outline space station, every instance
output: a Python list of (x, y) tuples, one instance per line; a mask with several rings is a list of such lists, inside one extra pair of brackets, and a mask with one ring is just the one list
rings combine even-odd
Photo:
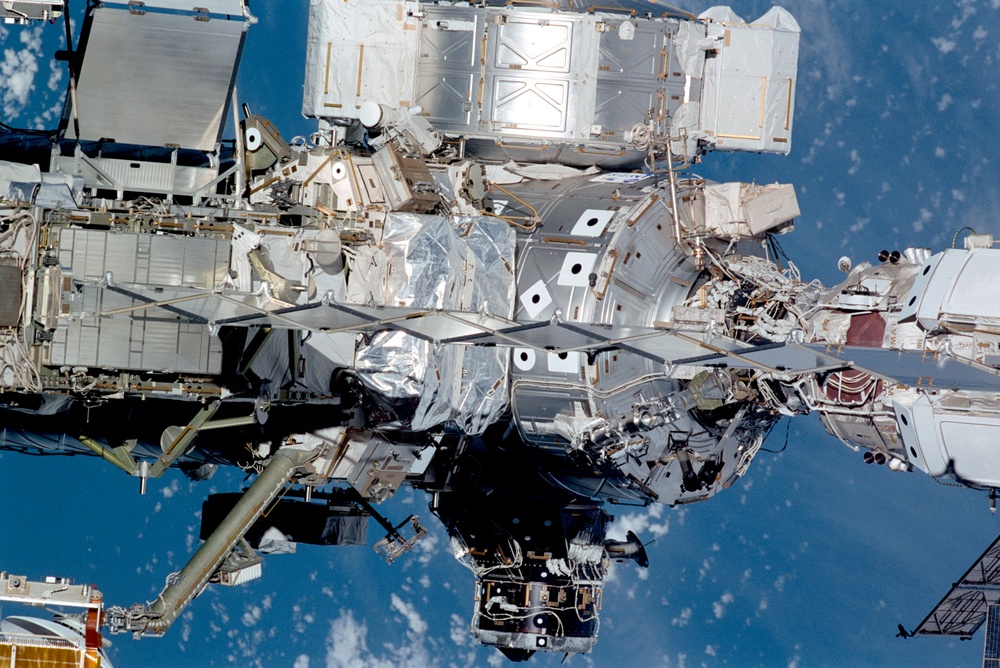
[[(695, 16), (660, 5), (617, 1), (596, 9), (576, 2), (456, 2), (321, 0), (310, 4), (302, 114), (317, 121), (311, 136), (291, 138), (241, 101), (235, 82), (247, 33), (257, 21), (244, 0), (151, 1), (88, 4), (80, 39), (66, 50), (70, 84), (58, 135), (5, 129), (0, 148), (0, 450), (93, 455), (135, 478), (138, 494), (174, 467), (196, 482), (235, 466), (254, 477), (245, 491), (206, 495), (199, 549), (152, 603), (105, 602), (95, 587), (0, 573), (0, 600), (80, 609), (50, 620), (20, 615), (0, 622), (0, 662), (63, 661), (44, 665), (109, 666), (100, 635), (163, 636), (205, 586), (235, 586), (261, 576), (264, 556), (306, 545), (365, 545), (369, 524), (385, 535), (372, 547), (391, 563), (419, 542), (431, 520), (445, 525), (456, 558), (470, 569), (470, 633), (516, 662), (540, 652), (587, 653), (598, 640), (605, 576), (615, 560), (650, 567), (640, 536), (608, 540), (614, 507), (702, 503), (744, 476), (769, 432), (781, 418), (816, 413), (828, 431), (874, 464), (984, 491), (994, 503), (1000, 479), (1000, 309), (988, 288), (1000, 282), (1000, 254), (989, 235), (969, 235), (963, 248), (885, 250), (875, 264), (842, 259), (843, 282), (830, 288), (803, 276), (778, 243), (800, 214), (793, 184), (715, 183), (697, 176), (697, 164), (736, 152), (791, 152), (800, 29), (791, 13), (778, 7), (748, 21), (722, 6)], [(969, 636), (989, 618), (1000, 622), (993, 580), (985, 579), (978, 598), (948, 596), (917, 633)], [(6, 21), (67, 21), (64, 3), (18, 0), (0, 5)], [(405, 485), (427, 493), (428, 517), (386, 518), (378, 507)], [(959, 604), (961, 623), (939, 622)]]

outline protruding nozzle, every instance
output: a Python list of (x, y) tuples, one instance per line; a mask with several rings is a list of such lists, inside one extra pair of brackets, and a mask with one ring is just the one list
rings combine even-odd
[(633, 531), (628, 531), (626, 537), (626, 541), (619, 541), (611, 540), (605, 541), (605, 549), (609, 557), (619, 562), (627, 560), (633, 560), (641, 567), (648, 568), (649, 562), (645, 547)]
[(138, 475), (140, 479), (140, 495), (145, 495), (147, 484), (150, 466), (148, 461), (143, 460), (139, 462), (138, 469)]

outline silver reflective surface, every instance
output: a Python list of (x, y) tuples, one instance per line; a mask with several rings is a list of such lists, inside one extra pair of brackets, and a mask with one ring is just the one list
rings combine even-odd
[[(506, 317), (512, 315), (514, 287), (514, 232), (505, 222), (487, 218), (452, 219), (412, 214), (390, 214), (386, 221), (382, 245), (390, 266), (383, 300), (397, 306), (477, 311), (485, 309)], [(435, 345), (403, 331), (377, 333), (369, 344), (361, 346), (356, 353), (356, 371), (366, 387), (389, 399), (416, 403), (410, 428), (420, 431), (453, 419), (465, 433), (480, 433), (506, 408), (508, 352), (504, 349)]]
[[(190, 15), (153, 13), (133, 14), (126, 10), (104, 7), (92, 9), (90, 31), (76, 94), (80, 138), (87, 140), (113, 139), (120, 143), (154, 146), (174, 145), (183, 148), (211, 151), (219, 138), (247, 23), (242, 20), (195, 21)], [(74, 124), (70, 122), (68, 136), (75, 137)]]

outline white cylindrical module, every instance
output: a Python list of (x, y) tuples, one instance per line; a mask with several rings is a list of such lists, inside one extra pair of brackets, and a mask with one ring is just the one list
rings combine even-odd
[(964, 243), (966, 249), (969, 250), (980, 248), (992, 248), (994, 243), (994, 239), (992, 234), (970, 234), (965, 238)]
[(388, 106), (377, 103), (373, 101), (368, 101), (363, 103), (358, 113), (358, 118), (363, 125), (367, 128), (373, 128), (382, 127), (397, 122), (401, 113)]

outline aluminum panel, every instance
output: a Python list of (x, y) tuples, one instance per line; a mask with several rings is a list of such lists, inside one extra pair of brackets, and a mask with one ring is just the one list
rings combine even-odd
[(67, 229), (60, 233), (60, 261), (64, 272), (77, 278), (98, 281), (110, 271), (117, 283), (146, 283), (177, 286), (182, 285), (203, 288), (215, 288), (228, 269), (230, 243), (224, 239), (217, 239), (109, 232), (100, 230)]
[[(670, 71), (672, 24), (657, 22), (625, 20), (620, 24), (611, 24), (610, 29), (601, 33), (594, 123), (601, 128), (601, 137), (621, 139), (635, 124), (661, 120), (665, 111), (673, 111), (680, 103), (676, 100), (670, 101), (663, 90)], [(622, 29), (626, 24), (633, 26), (630, 31)]]
[(133, 161), (116, 159), (100, 159), (94, 163), (102, 172), (113, 179), (115, 183), (133, 189), (145, 191), (150, 190), (167, 192), (171, 191), (173, 186), (174, 166), (168, 163), (137, 162)]
[[(663, 50), (670, 47), (669, 41), (673, 34), (673, 24), (635, 20), (623, 21), (621, 25), (610, 24), (610, 29), (602, 33), (600, 41), (600, 55), (598, 63), (599, 76), (614, 78), (620, 80), (655, 82), (668, 77), (670, 53)], [(630, 32), (622, 29), (626, 22), (634, 26)]]
[(153, 321), (146, 321), (142, 348), (143, 352), (143, 364), (145, 368), (152, 370), (167, 370), (173, 368), (178, 361), (178, 329), (177, 324), (173, 323)]
[(477, 73), (449, 72), (434, 72), (430, 67), (417, 73), (414, 86), (415, 104), (421, 107), (431, 123), (439, 129), (458, 132), (474, 130), (478, 124), (478, 115), (474, 110), (473, 96), (478, 78)]
[(105, 255), (104, 264), (108, 271), (112, 271), (115, 280), (125, 282), (136, 282), (136, 260), (138, 253), (137, 235), (125, 234), (110, 234), (104, 233)]
[(193, 12), (195, 7), (205, 10), (210, 14), (225, 15), (242, 18), (244, 14), (243, 0), (142, 0), (146, 9), (160, 8), (188, 12)]
[(87, 185), (95, 188), (153, 193), (191, 195), (210, 194), (201, 192), (218, 176), (218, 168), (196, 167), (98, 157), (84, 157), (78, 161), (75, 156), (58, 156), (53, 156), (50, 172), (72, 173), (79, 169)]
[(613, 138), (623, 142), (626, 133), (637, 124), (645, 123), (648, 118), (657, 118), (661, 110), (662, 89), (658, 87), (640, 86), (625, 86), (619, 83), (605, 79), (599, 80), (596, 89), (596, 102), (594, 114), (594, 123), (600, 127), (602, 137)]
[(150, 240), (149, 255), (151, 260), (148, 274), (147, 283), (158, 285), (182, 285), (185, 260), (185, 253), (188, 249), (184, 237), (154, 236)]
[[(81, 139), (90, 140), (111, 138), (120, 143), (156, 146), (172, 145), (206, 151), (213, 150), (223, 128), (224, 118), (244, 37), (245, 21), (193, 21), (191, 16), (150, 12), (139, 14), (116, 8), (98, 7), (91, 10), (89, 29), (76, 95)], [(76, 137), (71, 123), (67, 136)]]
[(534, 15), (527, 13), (510, 15), (508, 20), (492, 27), (495, 41), (491, 60), (497, 69), (514, 69), (525, 72), (539, 72), (569, 74), (574, 46), (573, 35), (574, 31), (573, 20), (553, 19), (548, 16)]
[[(227, 240), (181, 237), (155, 236), (150, 247), (150, 264), (149, 283), (168, 285), (180, 285), (210, 289), (217, 285), (228, 268), (228, 253), (230, 245)], [(161, 279), (169, 278), (169, 282)]]
[(485, 10), (464, 8), (458, 11), (448, 8), (428, 8), (427, 15), (422, 22), (418, 46), (416, 75), (414, 86), (414, 103), (422, 107), (429, 121), (439, 128), (454, 131), (467, 131), (475, 129), (478, 121), (478, 106), (474, 100), (478, 97), (478, 87), (483, 40)]
[[(917, 319), (926, 330), (937, 328), (939, 320), (956, 323), (1000, 323), (1000, 308), (993, 297), (995, 286), (1000, 284), (1000, 251), (992, 249), (977, 249), (969, 251), (950, 249), (931, 259), (922, 271), (922, 275), (930, 274), (925, 290), (919, 296), (915, 291), (920, 279), (911, 292), (910, 300), (918, 296)], [(931, 264), (935, 258), (940, 258), (935, 266)]]
[(946, 414), (934, 416), (943, 451), (953, 467), (955, 475), (962, 480), (991, 487), (1000, 486), (1000, 418), (977, 415), (971, 416)]
[(554, 79), (534, 79), (518, 76), (496, 75), (491, 81), (491, 105), (486, 116), (493, 130), (502, 131), (508, 130), (523, 134), (527, 131), (543, 132), (548, 136), (570, 136), (570, 81)]
[[(76, 337), (70, 337), (67, 342), (67, 363), (77, 366), (81, 365), (94, 367), (98, 365), (99, 327), (96, 320), (83, 321), (75, 329)], [(71, 354), (74, 350), (76, 355), (75, 359), (71, 359)]]
[(597, 70), (597, 47), (596, 18), (587, 15), (557, 16), (530, 10), (510, 10), (488, 25), (486, 63), (483, 90), (481, 130), (512, 136), (587, 139), (591, 137), (595, 90), (592, 80)]
[[(211, 336), (208, 328), (181, 323), (173, 312), (157, 309), (140, 309), (134, 311), (73, 320), (56, 328), (48, 364), (120, 369), (155, 370), (183, 373), (218, 373), (221, 368), (221, 343)], [(105, 313), (119, 309), (141, 306), (142, 302), (120, 292), (87, 286), (71, 306), (74, 313)]]

